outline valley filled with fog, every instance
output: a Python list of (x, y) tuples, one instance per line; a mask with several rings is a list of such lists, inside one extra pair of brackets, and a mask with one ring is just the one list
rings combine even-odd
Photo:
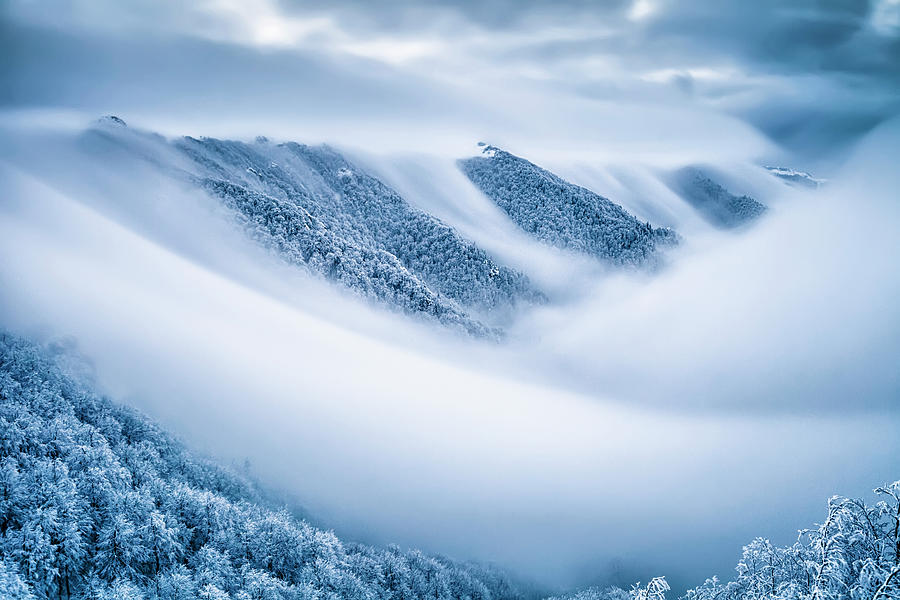
[(474, 339), (385, 311), (286, 266), (240, 237), (202, 194), (171, 182), (140, 161), (100, 162), (69, 133), (17, 130), (8, 137), (22, 144), (3, 166), (8, 195), (2, 225), (4, 263), (3, 325), (45, 339), (71, 335), (93, 363), (102, 388), (153, 415), (209, 454), (238, 462), (248, 459), (264, 482), (296, 496), (324, 524), (366, 541), (392, 542), (503, 564), (544, 583), (569, 585), (606, 577), (644, 577), (647, 570), (682, 567), (685, 579), (732, 565), (735, 547), (760, 532), (788, 541), (796, 524), (815, 519), (822, 498), (839, 489), (853, 495), (892, 475), (898, 447), (895, 416), (897, 328), (889, 318), (900, 280), (890, 268), (899, 216), (883, 186), (890, 171), (878, 161), (891, 130), (864, 142), (843, 177), (812, 193), (777, 184), (773, 213), (750, 231), (726, 235), (685, 219), (672, 222), (688, 238), (658, 273), (603, 272), (603, 267), (538, 244), (515, 231), (467, 181), (457, 178), (453, 159), (434, 157), (421, 166), (387, 156), (369, 161), (405, 186), (422, 177), (446, 195), (432, 194), (432, 211), (539, 283), (551, 300), (517, 315), (502, 342)]
[[(713, 575), (728, 581), (744, 545), (758, 535), (789, 546), (800, 529), (823, 519), (823, 502), (833, 494), (870, 498), (873, 487), (898, 479), (900, 432), (900, 210), (899, 129), (889, 84), (864, 107), (867, 126), (845, 115), (783, 135), (776, 111), (788, 80), (760, 84), (764, 102), (703, 89), (714, 77), (694, 70), (690, 85), (659, 70), (640, 77), (626, 49), (591, 93), (500, 59), (524, 43), (513, 30), (481, 38), (474, 23), (464, 54), (388, 59), (333, 34), (336, 46), (319, 45), (315, 32), (301, 45), (259, 42), (262, 29), (239, 33), (240, 8), (211, 30), (164, 29), (124, 21), (116, 34), (89, 22), (68, 28), (15, 2), (3, 22), (5, 45), (17, 47), (0, 116), (0, 328), (39, 344), (66, 346), (99, 392), (143, 412), (201, 454), (244, 469), (263, 487), (292, 500), (313, 524), (364, 544), (401, 546), (494, 565), (544, 590), (630, 583), (663, 574), (679, 593)], [(802, 114), (814, 94), (804, 87), (781, 108)], [(842, 98), (845, 85), (818, 73), (813, 86)], [(287, 13), (280, 35), (299, 36), (301, 17)], [(577, 66), (540, 64), (564, 78)], [(591, 37), (574, 29), (562, 38), (572, 44)]]

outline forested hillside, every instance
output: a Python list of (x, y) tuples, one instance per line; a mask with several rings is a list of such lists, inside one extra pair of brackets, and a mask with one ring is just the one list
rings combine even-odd
[(0, 598), (59, 598), (213, 600), (362, 599), (507, 600), (526, 597), (507, 577), (490, 568), (392, 547), (385, 549), (340, 541), (333, 533), (316, 528), (286, 510), (272, 507), (261, 492), (243, 477), (194, 456), (144, 416), (101, 397), (61, 367), (59, 356), (6, 333), (0, 333)]
[[(197, 457), (141, 414), (98, 396), (75, 370), (68, 354), (55, 348), (44, 349), (6, 333), (0, 333), (0, 598), (191, 599), (195, 598), (257, 600), (316, 599), (359, 599), (510, 600), (534, 596), (496, 569), (406, 550), (349, 543), (296, 517), (290, 510), (274, 507), (264, 492), (240, 475)], [(900, 597), (900, 481), (875, 491), (880, 500), (871, 506), (854, 498), (832, 497), (822, 523), (802, 532), (794, 545), (778, 548), (760, 537), (745, 547), (733, 580), (725, 584), (714, 577), (684, 595), (685, 600), (874, 600)], [(661, 576), (630, 590), (591, 588), (558, 598), (572, 600), (664, 599), (669, 587)]]
[(734, 228), (750, 222), (760, 217), (768, 209), (764, 204), (747, 195), (738, 196), (733, 194), (711, 178), (703, 171), (694, 167), (686, 167), (673, 174), (673, 187), (707, 219), (713, 224), (722, 228)]
[(666, 228), (654, 228), (648, 223), (643, 223), (613, 202), (587, 189), (570, 183), (524, 159), (492, 146), (485, 146), (481, 156), (460, 160), (458, 164), (467, 177), (504, 211), (524, 230), (538, 239), (552, 245), (589, 254), (614, 264), (625, 265), (638, 265), (657, 262), (659, 250), (677, 243), (678, 237), (673, 230)]
[[(894, 600), (900, 597), (900, 480), (892, 484), (873, 490), (878, 500), (872, 505), (861, 500), (836, 496), (829, 499), (823, 521), (808, 529), (801, 530), (796, 542), (790, 546), (778, 547), (765, 538), (757, 538), (744, 547), (733, 580), (724, 582), (714, 575), (700, 586), (687, 591), (681, 600)], [(623, 600), (630, 598), (645, 600), (664, 600), (669, 587), (664, 577), (658, 577), (645, 584), (637, 583), (628, 591), (615, 587), (591, 588), (549, 600)]]
[(836, 496), (829, 499), (824, 520), (810, 529), (802, 530), (796, 543), (786, 547), (776, 547), (768, 540), (759, 537), (744, 547), (741, 559), (736, 567), (737, 576), (726, 584), (714, 577), (687, 593), (686, 600), (730, 600), (782, 598), (788, 600), (872, 600), (900, 598), (900, 480), (891, 485), (875, 489), (878, 502), (870, 506), (861, 500)]
[(388, 252), (354, 244), (341, 237), (301, 206), (286, 200), (282, 200), (221, 180), (207, 178), (198, 180), (198, 184), (220, 199), (226, 207), (234, 210), (234, 219), (254, 239), (266, 246), (277, 250), (283, 259), (293, 264), (306, 266), (313, 270), (365, 297), (388, 303), (409, 312), (435, 318), (444, 325), (457, 326), (469, 333), (478, 336), (494, 336), (497, 331), (473, 319), (454, 303), (442, 297), (404, 267), (396, 256)]
[[(185, 137), (170, 143), (160, 137), (129, 130), (121, 120), (105, 119), (97, 123), (88, 134), (92, 145), (110, 144), (157, 163), (162, 171), (213, 194), (231, 211), (236, 222), (255, 240), (278, 253), (284, 260), (310, 270), (359, 294), (412, 314), (423, 315), (478, 336), (498, 336), (497, 325), (505, 323), (516, 306), (545, 300), (524, 275), (495, 261), (483, 250), (459, 236), (454, 229), (414, 207), (373, 176), (362, 171), (329, 146), (311, 147), (293, 143), (276, 144), (260, 137), (254, 143)], [(173, 149), (181, 160), (174, 160), (164, 151)], [(146, 151), (147, 146), (162, 146), (158, 152)]]

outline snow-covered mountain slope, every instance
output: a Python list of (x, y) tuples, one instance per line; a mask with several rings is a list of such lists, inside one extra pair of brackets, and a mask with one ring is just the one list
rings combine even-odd
[(396, 547), (380, 548), (340, 540), (334, 533), (313, 526), (279, 504), (245, 476), (196, 456), (147, 417), (96, 394), (78, 361), (62, 346), (43, 348), (0, 330), (0, 537), (0, 598), (139, 599), (231, 598), (268, 600), (405, 598), (511, 600), (528, 596), (500, 571), (482, 565), (463, 563)]
[(693, 207), (674, 192), (660, 177), (656, 168), (640, 164), (600, 164), (592, 162), (549, 163), (546, 168), (565, 180), (607, 196), (641, 221), (648, 221), (656, 225), (674, 229), (686, 238), (706, 232), (709, 228), (708, 223), (696, 213)]
[(760, 217), (767, 210), (767, 206), (748, 195), (735, 195), (712, 178), (704, 169), (692, 166), (683, 168), (671, 175), (671, 185), (684, 199), (690, 203), (711, 223), (722, 228), (734, 228), (750, 222)]
[(617, 204), (585, 188), (574, 185), (524, 159), (492, 146), (486, 146), (480, 156), (459, 160), (459, 166), (466, 175), (525, 231), (546, 243), (588, 254), (613, 264), (628, 265), (655, 264), (659, 259), (659, 250), (677, 244), (678, 235), (670, 228), (656, 228), (645, 222), (640, 221)]
[(412, 314), (423, 315), (479, 336), (498, 336), (496, 325), (506, 321), (517, 305), (543, 301), (544, 297), (523, 274), (500, 263), (438, 219), (410, 205), (391, 188), (348, 161), (335, 150), (327, 146), (311, 147), (293, 143), (276, 144), (260, 137), (253, 143), (188, 137), (169, 142), (155, 135), (130, 132), (120, 120), (104, 119), (86, 133), (87, 143), (94, 149), (105, 145), (140, 153), (174, 177), (200, 188), (220, 200), (251, 238), (277, 251), (287, 261), (308, 269), (359, 294)]
[[(203, 598), (251, 600), (427, 599), (436, 600), (536, 600), (540, 593), (493, 567), (391, 546), (379, 547), (348, 541), (303, 519), (298, 508), (285, 504), (245, 474), (196, 455), (152, 420), (97, 393), (91, 367), (63, 342), (41, 346), (0, 329), (0, 597), (14, 599), (182, 600)], [(782, 548), (761, 537), (745, 545), (734, 579), (726, 583), (713, 577), (683, 597), (697, 600), (769, 598), (773, 588), (785, 597), (807, 598), (824, 589), (834, 598), (894, 598), (900, 591), (897, 560), (900, 481), (877, 489), (878, 503), (835, 496), (828, 501), (826, 520), (802, 532), (796, 543)], [(619, 600), (648, 597), (613, 588), (590, 588), (548, 600)]]
[(360, 163), (400, 193), (402, 197), (413, 205), (445, 222), (482, 248), (497, 260), (526, 274), (533, 283), (557, 303), (578, 293), (572, 285), (573, 279), (591, 280), (602, 276), (603, 266), (589, 256), (547, 245), (525, 232), (502, 210), (465, 176), (458, 167), (456, 158), (442, 155), (394, 154), (380, 155), (358, 151), (352, 156), (355, 162)]

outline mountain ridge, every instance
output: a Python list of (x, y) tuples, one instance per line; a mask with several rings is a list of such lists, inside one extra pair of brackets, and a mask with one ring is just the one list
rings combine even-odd
[(654, 266), (659, 264), (661, 251), (678, 244), (680, 238), (674, 230), (667, 228), (656, 228), (639, 220), (610, 200), (588, 189), (571, 183), (525, 159), (491, 145), (484, 145), (480, 156), (463, 159), (456, 162), (465, 175), (490, 199), (527, 233), (547, 244), (590, 255), (615, 266)]
[[(377, 178), (356, 167), (328, 145), (312, 147), (291, 142), (275, 144), (262, 137), (253, 143), (203, 138), (183, 137), (170, 142), (155, 134), (125, 133), (125, 123), (106, 119), (87, 133), (107, 143), (115, 143), (162, 170), (166, 175), (198, 187), (219, 200), (232, 214), (233, 221), (256, 242), (273, 249), (284, 261), (307, 270), (371, 300), (415, 316), (421, 316), (477, 337), (500, 339), (516, 307), (545, 303), (546, 297), (524, 274), (500, 263), (438, 219), (414, 207)], [(127, 135), (144, 136), (136, 145), (123, 138)]]

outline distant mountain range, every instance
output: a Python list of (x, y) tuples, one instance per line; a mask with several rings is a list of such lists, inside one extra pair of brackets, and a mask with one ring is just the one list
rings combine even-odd
[[(399, 193), (331, 147), (272, 142), (262, 136), (252, 142), (186, 137), (169, 140), (159, 135), (129, 128), (121, 118), (110, 116), (99, 120), (81, 136), (82, 146), (90, 152), (129, 156), (145, 162), (162, 174), (214, 198), (244, 234), (282, 260), (381, 305), (478, 337), (499, 339), (520, 308), (545, 303), (549, 298), (524, 272), (503, 263), (449, 225), (408, 202)], [(456, 161), (460, 171), (517, 226), (541, 243), (588, 256), (609, 267), (653, 269), (664, 263), (665, 251), (678, 245), (682, 237), (672, 229), (641, 221), (613, 201), (495, 146), (481, 144), (481, 154)], [(715, 227), (734, 228), (758, 219), (767, 209), (763, 203), (747, 195), (734, 195), (715, 179), (715, 175), (702, 167), (687, 167), (661, 178)], [(804, 173), (772, 168), (769, 172), (788, 181), (816, 181)]]
[[(450, 226), (415, 207), (371, 173), (358, 167), (332, 147), (273, 142), (261, 137), (252, 142), (186, 137), (173, 140), (129, 128), (121, 118), (105, 117), (83, 135), (86, 149), (128, 154), (146, 161), (165, 175), (199, 189), (217, 199), (244, 233), (288, 262), (386, 306), (480, 337), (498, 338), (503, 335), (502, 325), (518, 307), (543, 303), (548, 299), (525, 274), (500, 262)], [(659, 265), (662, 250), (678, 244), (678, 235), (669, 228), (657, 228), (639, 220), (609, 200), (497, 148), (487, 147), (482, 156), (459, 161), (459, 168), (520, 227), (543, 242), (589, 255), (614, 266), (637, 267)]]
[[(276, 144), (259, 137), (254, 143), (185, 137), (172, 142), (138, 131), (143, 143), (168, 145), (188, 160), (179, 163), (170, 159), (159, 167), (174, 177), (198, 187), (220, 200), (247, 234), (256, 241), (276, 251), (287, 262), (302, 267), (360, 295), (411, 314), (428, 318), (477, 336), (497, 337), (502, 333), (493, 323), (517, 305), (543, 302), (545, 298), (522, 273), (501, 264), (446, 224), (414, 207), (378, 179), (355, 166), (329, 146), (312, 147), (293, 143)], [(121, 121), (105, 119), (89, 132), (93, 143), (117, 144), (130, 151), (134, 148)]]

